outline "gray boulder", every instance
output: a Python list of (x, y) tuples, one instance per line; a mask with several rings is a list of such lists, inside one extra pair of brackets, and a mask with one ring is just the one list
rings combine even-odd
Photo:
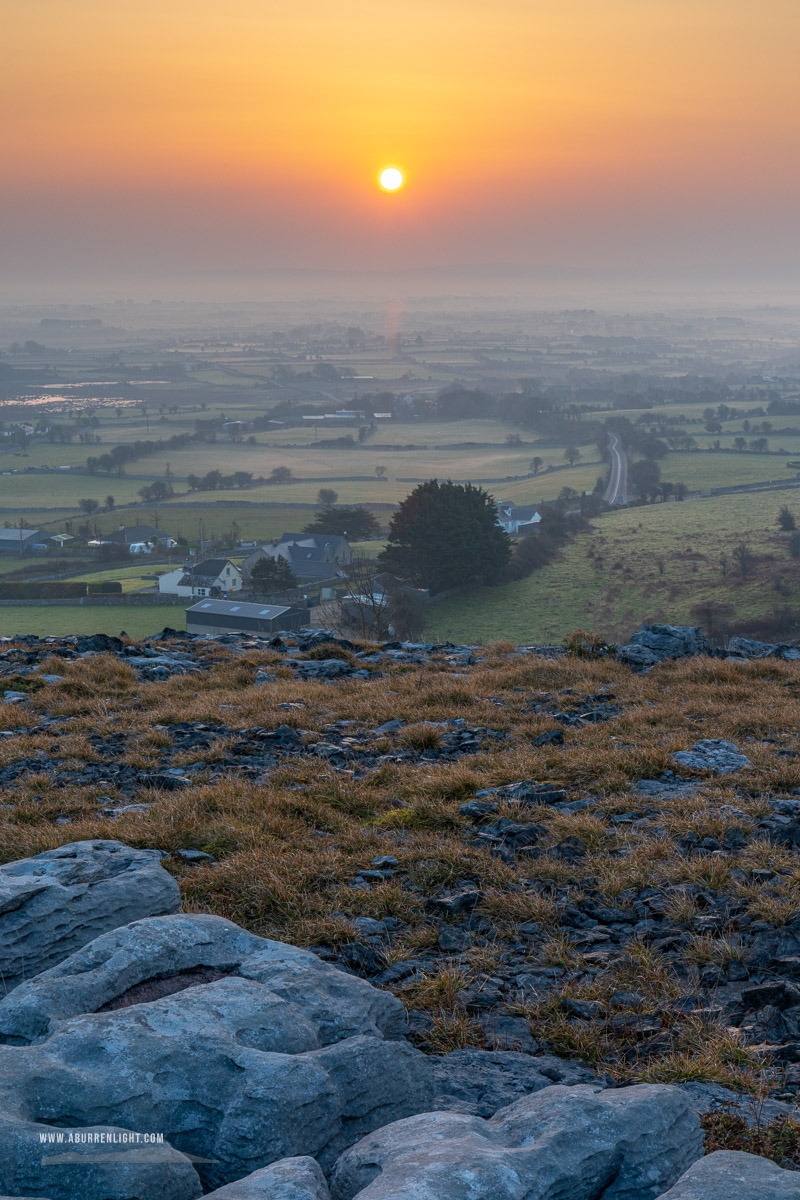
[(658, 779), (641, 779), (634, 782), (633, 789), (638, 795), (660, 799), (680, 798), (693, 796), (697, 789), (698, 783), (689, 780), (670, 771), (664, 771)]
[(770, 1160), (737, 1151), (717, 1151), (695, 1163), (660, 1200), (800, 1200), (800, 1173), (782, 1169)]
[(756, 659), (768, 657), (777, 657), (789, 661), (795, 661), (800, 659), (800, 648), (786, 644), (772, 644), (742, 637), (733, 637), (728, 642), (727, 649), (729, 654), (749, 659)]
[(749, 942), (748, 959), (758, 969), (776, 971), (780, 969), (780, 960), (800, 956), (800, 917), (796, 917), (794, 920), (784, 925), (756, 933)]
[(139, 918), (173, 912), (179, 908), (179, 890), (176, 882), (163, 868), (157, 851), (133, 849), (119, 842), (98, 840), (71, 843), (29, 858), (0, 866), (0, 994), (8, 992), (22, 981), (59, 962), (98, 935)]
[(645, 646), (641, 646), (631, 643), (618, 646), (616, 654), (618, 660), (635, 669), (647, 669), (658, 664), (663, 659), (656, 652)]
[(655, 1200), (702, 1154), (700, 1123), (682, 1094), (671, 1087), (646, 1085), (602, 1092), (587, 1086), (549, 1088), (515, 1102), (488, 1120), (452, 1113), (426, 1113), (383, 1128), (354, 1145), (340, 1158), (330, 1184), (334, 1200), (470, 1200), (484, 1197), (499, 1200)]
[(694, 743), (690, 751), (679, 751), (672, 754), (671, 759), (685, 768), (701, 771), (710, 771), (716, 775), (733, 773), (753, 766), (752, 762), (731, 742), (721, 739), (701, 739)]
[(793, 1105), (767, 1097), (758, 1096), (757, 1103), (753, 1097), (717, 1084), (697, 1081), (687, 1081), (676, 1086), (686, 1095), (692, 1108), (699, 1116), (721, 1110), (742, 1119), (748, 1127), (754, 1127), (784, 1118), (796, 1119), (797, 1111)]
[[(104, 1126), (84, 1127), (45, 1131), (54, 1138), (31, 1151), (27, 1170), (22, 1162), (11, 1187), (18, 1195), (47, 1197), (51, 1200), (88, 1200), (92, 1198), (107, 1200), (197, 1200), (203, 1193), (201, 1181), (191, 1160), (167, 1144), (136, 1144), (136, 1132)], [(6, 1171), (1, 1186), (5, 1186), (10, 1173)], [(60, 1143), (55, 1140), (59, 1134), (65, 1139)], [(40, 1181), (45, 1177), (50, 1181), (45, 1185)]]
[(364, 676), (368, 674), (365, 670), (357, 671), (345, 660), (336, 658), (328, 659), (306, 660), (290, 659), (286, 658), (285, 664), (293, 669), (298, 677), (302, 679), (322, 679), (326, 680), (355, 675)]
[(533, 1055), (511, 1051), (487, 1051), (471, 1049), (461, 1049), (433, 1059), (434, 1093), (434, 1108), (488, 1118), (521, 1097), (551, 1087), (555, 1083), (572, 1085), (595, 1082), (595, 1078), (591, 1070), (575, 1063), (549, 1055)]
[(330, 1195), (322, 1170), (312, 1157), (297, 1157), (282, 1160), (206, 1195), (205, 1200), (330, 1200)]
[[(153, 1001), (61, 1021), (47, 1040), (32, 1046), (0, 1046), (0, 1190), (61, 1199), (156, 1196), (149, 1191), (110, 1192), (103, 1181), (77, 1190), (69, 1174), (42, 1161), (41, 1136), (65, 1127), (117, 1131), (162, 1132), (170, 1147), (190, 1157), (205, 1188), (218, 1187), (286, 1157), (311, 1154), (329, 1169), (341, 1151), (373, 1129), (432, 1106), (431, 1069), (427, 1057), (407, 1044), (368, 1034), (342, 1036), (335, 986), (316, 991), (314, 979), (289, 949), (267, 943), (267, 950), (243, 962), (251, 977), (227, 976)], [(372, 1025), (368, 1004), (363, 1023)]]
[(710, 644), (699, 627), (694, 627), (654, 624), (644, 627), (632, 635), (629, 642), (617, 648), (617, 658), (633, 666), (646, 667), (665, 660), (709, 654)]
[(201, 914), (180, 914), (144, 919), (102, 935), (54, 967), (25, 982), (0, 1001), (0, 1043), (23, 1045), (47, 1039), (60, 1021), (106, 1008), (120, 1008), (157, 999), (232, 973), (264, 984), (272, 995), (310, 1015), (325, 1044), (361, 1033), (389, 1039), (402, 1037), (405, 1027), (405, 1010), (397, 998), (327, 964), (308, 951), (258, 937), (219, 917)]

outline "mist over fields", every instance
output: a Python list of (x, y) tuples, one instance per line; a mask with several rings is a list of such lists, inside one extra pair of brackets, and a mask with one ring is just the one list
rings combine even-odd
[[(428, 637), (464, 641), (552, 642), (580, 627), (617, 640), (645, 619), (711, 623), (713, 635), (764, 627), (789, 637), (800, 605), (799, 548), (777, 519), (800, 483), (800, 306), (787, 278), (747, 288), (732, 268), (711, 283), (677, 270), (655, 291), (628, 272), (565, 272), (472, 268), (374, 275), (293, 272), (211, 276), (193, 296), (5, 305), (0, 311), (0, 522), (67, 537), (59, 551), (0, 558), (0, 579), (114, 582), (126, 595), (140, 593), (129, 621), (139, 632), (162, 627), (165, 612), (144, 602), (160, 574), (199, 550), (241, 561), (248, 545), (299, 532), (317, 518), (321, 492), (334, 492), (333, 510), (363, 507), (374, 515), (376, 534), (357, 549), (365, 561), (377, 561), (398, 505), (425, 479), (480, 486), (495, 500), (538, 514), (543, 524), (513, 530), (510, 573), (432, 600), (425, 622)], [(164, 528), (179, 547), (144, 564), (112, 558), (103, 544), (120, 526)], [(608, 497), (610, 433), (617, 431), (629, 480), (625, 496)], [(5, 632), (43, 630), (48, 609), (0, 608)], [(82, 628), (89, 619), (122, 628), (116, 610), (92, 608), (74, 616)], [(214, 301), (213, 294), (228, 287), (237, 300)]]

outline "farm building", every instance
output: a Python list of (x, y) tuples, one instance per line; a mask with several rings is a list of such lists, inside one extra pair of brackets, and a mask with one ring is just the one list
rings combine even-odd
[(280, 632), (296, 630), (307, 625), (310, 619), (310, 610), (278, 605), (267, 605), (210, 599), (199, 602), (186, 610), (186, 632), (214, 636), (238, 632), (256, 635), (270, 635)]
[(28, 551), (52, 548), (54, 535), (41, 529), (11, 528), (0, 528), (0, 553), (7, 553), (20, 554)]

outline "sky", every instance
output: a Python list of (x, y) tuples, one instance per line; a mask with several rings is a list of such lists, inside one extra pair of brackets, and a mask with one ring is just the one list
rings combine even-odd
[[(108, 278), (287, 269), (379, 271), (470, 263), (502, 263), (619, 269), (705, 264), (800, 265), (800, 3), (796, 0), (406, 0), (402, 5), (379, 0), (5, 0), (0, 65), (0, 271), (7, 279)], [(403, 170), (407, 183), (396, 194), (380, 191), (376, 176), (389, 163)]]

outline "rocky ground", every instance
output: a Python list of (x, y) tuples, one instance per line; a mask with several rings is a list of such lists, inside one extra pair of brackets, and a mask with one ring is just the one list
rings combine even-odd
[(577, 639), (568, 653), (562, 648), (355, 645), (322, 631), (265, 642), (232, 637), (210, 642), (171, 632), (138, 644), (106, 637), (7, 640), (0, 649), (0, 775), (3, 860), (10, 861), (83, 839), (109, 839), (158, 851), (181, 890), (184, 910), (228, 917), (254, 934), (299, 944), (401, 999), (415, 1045), (434, 1055), (479, 1051), (543, 1057), (584, 1073), (567, 1081), (686, 1083), (710, 1107), (743, 1095), (740, 1112), (792, 1116), (800, 1089), (800, 676), (795, 649), (738, 641), (727, 655), (710, 655), (699, 632), (653, 626), (616, 652)]
[(305, 950), (261, 938), (216, 915), (179, 913), (180, 892), (157, 850), (138, 850), (113, 840), (77, 841), (0, 868), (0, 942), (7, 991), (0, 1001), (0, 1186), (11, 1200), (165, 1200), (421, 1200), (725, 1200), (790, 1200), (800, 1195), (800, 1173), (773, 1160), (789, 1155), (795, 1125), (786, 1119), (761, 1124), (749, 1134), (771, 1157), (715, 1149), (720, 1127), (700, 1123), (714, 1097), (689, 1085), (614, 1086), (573, 1063), (541, 1053), (463, 1049), (430, 1056), (409, 1043), (407, 1013), (398, 998)]

